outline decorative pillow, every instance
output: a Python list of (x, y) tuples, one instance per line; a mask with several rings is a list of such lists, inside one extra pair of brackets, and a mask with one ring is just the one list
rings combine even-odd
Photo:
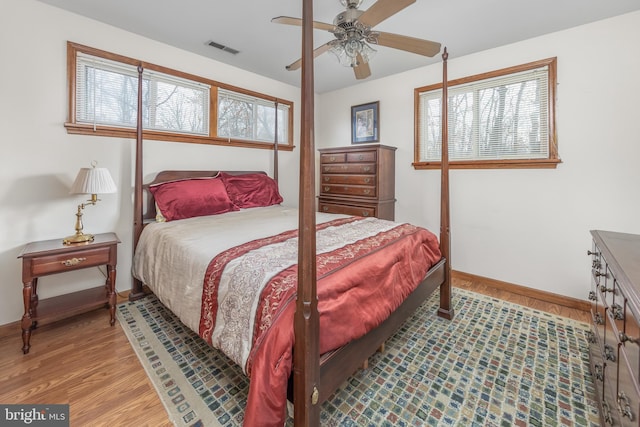
[(222, 180), (217, 178), (198, 178), (172, 181), (151, 186), (149, 190), (153, 195), (160, 214), (167, 221), (209, 215), (219, 214), (239, 210), (231, 201)]
[(277, 182), (265, 174), (255, 173), (236, 175), (232, 175), (222, 172), (219, 175), (223, 181), (230, 198), (234, 205), (240, 208), (263, 207), (269, 206), (281, 203), (283, 199), (278, 190)]

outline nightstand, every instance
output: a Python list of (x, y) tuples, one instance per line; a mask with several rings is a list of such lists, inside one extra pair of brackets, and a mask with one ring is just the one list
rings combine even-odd
[[(114, 326), (116, 298), (115, 286), (117, 257), (117, 245), (120, 241), (115, 233), (96, 234), (92, 242), (64, 245), (61, 239), (33, 242), (26, 245), (18, 257), (22, 259), (23, 266), (22, 271), (24, 312), (21, 322), (24, 354), (29, 353), (30, 345), (31, 331), (36, 328), (39, 321), (58, 320), (103, 306), (108, 306), (110, 313), (110, 324)], [(96, 267), (106, 265), (107, 272), (106, 285), (40, 300), (37, 293), (38, 277), (92, 267)]]

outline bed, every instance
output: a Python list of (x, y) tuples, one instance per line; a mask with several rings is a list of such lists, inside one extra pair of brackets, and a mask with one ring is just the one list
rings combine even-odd
[[(435, 290), (441, 291), (438, 316), (451, 319), (454, 313), (451, 306), (447, 134), (443, 128), (443, 144), (440, 238), (420, 227), (381, 220), (317, 213), (315, 203), (315, 155), (313, 141), (313, 70), (303, 65), (312, 62), (312, 1), (303, 0), (303, 49), (300, 160), (300, 197), (297, 209), (289, 208), (272, 194), (278, 183), (261, 171), (163, 171), (149, 184), (142, 184), (142, 129), (138, 129), (136, 145), (134, 204), (134, 279), (130, 300), (144, 296), (143, 284), (147, 285), (184, 323), (239, 364), (251, 379), (245, 418), (245, 426), (282, 426), (286, 416), (287, 386), (294, 406), (294, 425), (299, 426), (319, 425), (319, 404), (364, 363)], [(163, 189), (173, 186), (193, 186), (186, 193), (198, 194), (206, 186), (218, 212), (193, 215), (162, 205), (158, 212), (172, 216), (168, 221), (155, 221)], [(261, 202), (239, 206), (237, 197), (244, 197), (230, 182), (260, 181), (259, 188), (270, 192), (268, 197), (256, 196)], [(446, 103), (446, 49), (443, 58), (443, 103)], [(236, 209), (226, 206), (220, 184)], [(274, 169), (277, 170), (277, 141), (274, 145)], [(173, 191), (167, 199), (172, 202), (180, 191)], [(245, 291), (255, 280), (255, 292)], [(443, 122), (447, 110), (443, 104)]]

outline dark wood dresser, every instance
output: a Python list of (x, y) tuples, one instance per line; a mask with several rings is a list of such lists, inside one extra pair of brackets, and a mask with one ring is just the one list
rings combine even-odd
[(640, 235), (603, 231), (591, 231), (594, 246), (588, 253), (592, 259), (591, 289), (589, 296), (591, 303), (592, 327), (590, 339), (590, 359), (591, 369), (601, 406), (602, 425), (611, 426), (639, 426), (640, 406)]
[(337, 213), (360, 216), (373, 216), (383, 219), (394, 220), (395, 210), (395, 147), (380, 145), (366, 145), (320, 149), (320, 177), (319, 212)]

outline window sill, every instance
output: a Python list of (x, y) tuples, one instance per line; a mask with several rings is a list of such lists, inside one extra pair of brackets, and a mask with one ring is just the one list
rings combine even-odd
[[(561, 159), (524, 159), (522, 160), (503, 160), (449, 161), (449, 169), (555, 169), (558, 164), (562, 163)], [(441, 162), (415, 162), (411, 164), (416, 170), (433, 169), (441, 169)]]
[[(250, 148), (269, 149), (273, 149), (273, 143), (261, 142), (257, 142), (235, 139), (229, 139), (203, 136), (169, 133), (153, 131), (143, 131), (143, 140), (153, 140), (203, 144), (229, 146)], [(89, 125), (73, 123), (65, 123), (64, 125), (68, 134), (72, 134), (113, 137), (132, 139), (136, 139), (136, 130), (132, 129), (115, 127), (99, 126), (94, 129), (93, 125)], [(278, 150), (293, 151), (294, 147), (293, 145), (278, 143)]]

